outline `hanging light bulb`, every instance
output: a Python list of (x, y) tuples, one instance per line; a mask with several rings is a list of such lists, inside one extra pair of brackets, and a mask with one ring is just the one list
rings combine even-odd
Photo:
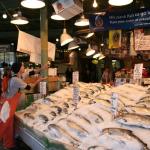
[(45, 6), (45, 4), (44, 0), (22, 0), (21, 3), (22, 6), (28, 8), (33, 9), (37, 9), (41, 8)]
[(95, 53), (95, 55), (94, 53), (93, 58), (97, 58), (100, 57), (101, 53), (99, 52)]
[(7, 14), (5, 13), (2, 15), (3, 19), (6, 19), (7, 18)]
[(54, 20), (64, 20), (66, 19), (61, 16), (55, 13), (53, 13), (50, 18)]
[(107, 2), (111, 5), (116, 6), (122, 6), (127, 5), (133, 2), (133, 0), (110, 0)]
[(96, 0), (94, 0), (93, 5), (93, 6), (95, 9), (98, 5)]
[(95, 52), (95, 50), (91, 48), (90, 44), (89, 43), (88, 48), (86, 52), (86, 56), (90, 56), (94, 54)]
[(13, 24), (20, 25), (28, 24), (29, 22), (26, 17), (23, 17), (21, 11), (18, 11), (17, 15), (16, 16), (12, 18), (10, 22)]
[(86, 16), (82, 15), (80, 19), (76, 20), (76, 21), (74, 25), (77, 26), (89, 26), (89, 20), (84, 17)]

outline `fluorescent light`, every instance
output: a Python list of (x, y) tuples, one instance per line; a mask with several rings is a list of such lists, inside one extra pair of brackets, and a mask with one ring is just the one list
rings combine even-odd
[(95, 9), (98, 5), (96, 0), (94, 0), (93, 5), (93, 6)]
[(71, 41), (73, 42), (70, 42), (68, 46), (68, 50), (72, 50), (78, 48), (80, 46), (78, 45), (77, 44), (75, 41)]
[(89, 26), (89, 20), (84, 17), (84, 15), (82, 15), (80, 19), (76, 20), (75, 24), (73, 25), (78, 26)]
[(133, 2), (133, 0), (109, 0), (109, 2), (107, 2), (111, 5), (116, 6), (122, 6), (127, 5)]
[(86, 52), (86, 56), (90, 56), (94, 54), (95, 52), (95, 50), (93, 48), (92, 50), (90, 45), (89, 43), (88, 48)]
[(45, 6), (45, 2), (42, 0), (22, 0), (21, 3), (22, 6), (28, 8), (33, 9), (37, 9), (41, 8)]
[(60, 38), (61, 47), (62, 46), (63, 46), (71, 42), (72, 40), (73, 42), (73, 38), (66, 32), (66, 28), (64, 28), (63, 32)]
[(51, 17), (51, 19), (56, 20), (64, 20), (66, 19), (61, 16), (55, 13), (53, 13)]
[(19, 11), (18, 10), (18, 15), (15, 16), (17, 17), (13, 17), (10, 22), (13, 24), (20, 25), (28, 24), (29, 22), (26, 17), (23, 17), (21, 12)]
[(93, 36), (94, 34), (94, 32), (90, 32), (92, 33), (88, 33), (85, 37), (85, 38), (89, 38)]

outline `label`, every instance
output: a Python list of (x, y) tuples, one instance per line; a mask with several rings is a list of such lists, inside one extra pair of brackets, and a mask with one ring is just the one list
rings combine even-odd
[(79, 87), (73, 87), (73, 100), (76, 105), (79, 101), (79, 97), (80, 93), (79, 91)]
[(118, 101), (119, 95), (118, 94), (113, 92), (111, 98), (112, 108), (112, 112), (115, 117), (117, 115), (118, 105)]
[(46, 82), (40, 82), (40, 92), (42, 95), (46, 95), (47, 92), (46, 87)]
[(144, 78), (143, 81), (144, 79), (144, 84), (148, 84), (147, 85), (149, 84), (150, 86), (150, 78)]
[(137, 80), (135, 79), (141, 79), (142, 77), (143, 64), (135, 64), (134, 68), (133, 79)]
[(72, 76), (73, 80), (73, 84), (77, 84), (79, 80), (79, 71), (74, 71), (76, 72), (73, 72)]

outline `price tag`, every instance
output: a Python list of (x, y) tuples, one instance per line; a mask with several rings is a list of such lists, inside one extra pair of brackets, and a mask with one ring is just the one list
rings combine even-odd
[(73, 87), (73, 100), (76, 105), (79, 101), (79, 97), (80, 93), (79, 91), (79, 87)]
[(73, 80), (73, 84), (77, 84), (77, 83), (79, 80), (79, 73), (80, 72), (77, 71), (73, 72), (72, 76)]
[(118, 101), (119, 95), (118, 94), (113, 92), (111, 98), (112, 108), (112, 112), (115, 117), (117, 115), (118, 105)]
[(134, 80), (139, 79), (143, 78), (142, 77), (143, 64), (135, 64), (134, 69), (133, 78)]
[(46, 95), (47, 92), (46, 87), (46, 82), (40, 82), (40, 92), (42, 95)]

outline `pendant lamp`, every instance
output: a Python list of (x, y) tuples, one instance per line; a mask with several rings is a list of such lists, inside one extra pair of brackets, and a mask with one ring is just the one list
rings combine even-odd
[(94, 8), (98, 7), (97, 1), (95, 0), (93, 2), (93, 6)]
[(76, 21), (74, 25), (77, 26), (89, 26), (89, 20), (84, 17), (86, 16), (82, 15), (80, 19), (76, 20)]
[(21, 3), (22, 6), (27, 8), (34, 9), (38, 9), (44, 7), (45, 7), (45, 3), (44, 0), (22, 0)]
[(86, 56), (90, 56), (94, 54), (95, 52), (95, 50), (91, 48), (90, 44), (89, 43), (88, 48), (86, 52)]
[(116, 6), (122, 6), (127, 5), (133, 2), (133, 0), (110, 0), (107, 2), (111, 5)]
[(17, 15), (16, 13), (15, 15), (11, 20), (10, 22), (13, 24), (18, 25), (22, 25), (30, 23), (29, 22), (26, 17), (23, 17), (21, 11), (18, 11)]
[(63, 18), (63, 17), (59, 15), (54, 12), (51, 16), (51, 19), (56, 20), (65, 20), (65, 18)]
[(74, 41), (71, 41), (73, 42), (70, 42), (68, 46), (68, 50), (72, 50), (80, 47), (78, 46), (80, 45), (76, 45), (78, 44)]
[(93, 58), (97, 58), (100, 57), (101, 53), (99, 52), (95, 53), (95, 55), (94, 53)]
[(94, 34), (94, 32), (92, 32), (88, 33), (85, 37), (86, 39), (92, 37)]
[(100, 60), (105, 58), (105, 57), (101, 52), (101, 54), (98, 59)]
[(61, 46), (63, 46), (71, 42), (72, 40), (73, 42), (73, 38), (66, 32), (66, 28), (65, 29), (64, 27), (63, 32), (61, 36), (60, 39)]

